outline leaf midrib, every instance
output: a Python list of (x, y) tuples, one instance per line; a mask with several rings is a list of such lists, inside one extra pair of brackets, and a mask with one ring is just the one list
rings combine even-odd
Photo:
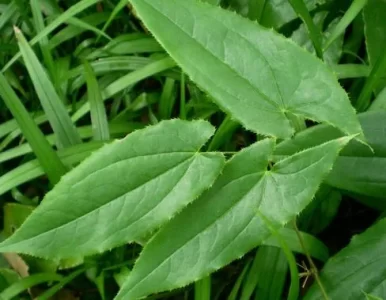
[[(172, 168), (168, 169), (154, 177), (149, 180), (142, 183), (136, 187), (129, 191), (126, 191), (124, 194), (120, 195), (96, 208), (92, 210), (87, 212), (87, 213), (77, 217), (77, 218), (63, 224), (54, 228), (48, 230), (44, 232), (28, 238), (21, 241), (17, 241), (16, 243), (11, 243), (10, 246), (14, 246), (18, 244), (27, 242), (38, 237), (45, 235), (68, 225), (79, 220), (96, 211), (99, 210), (105, 206), (116, 200), (126, 194), (131, 192), (156, 179), (170, 171), (173, 170), (192, 158), (194, 158), (194, 155), (180, 162)], [(2, 248), (0, 245), (0, 249)]]
[[(170, 253), (168, 257), (161, 262), (161, 263), (138, 282), (130, 288), (132, 289), (142, 283), (145, 280), (159, 268), (170, 259), (170, 257), (180, 250), (182, 248), (187, 244), (198, 236), (198, 234), (195, 234), (195, 235), (186, 240), (179, 248)], [(212, 222), (211, 222), (200, 231), (199, 234), (206, 231), (209, 228), (213, 226), (216, 222), (222, 218), (240, 202), (242, 200), (240, 200), (234, 203), (216, 219)], [(265, 171), (258, 171), (260, 172), (249, 173), (251, 174), (244, 175), (222, 186), (220, 189), (221, 190), (228, 185), (235, 182), (243, 179), (247, 177), (254, 176), (263, 173), (265, 173)], [(249, 189), (246, 193), (242, 195), (241, 199), (243, 198), (262, 180), (264, 180), (264, 175), (263, 175), (260, 180)]]

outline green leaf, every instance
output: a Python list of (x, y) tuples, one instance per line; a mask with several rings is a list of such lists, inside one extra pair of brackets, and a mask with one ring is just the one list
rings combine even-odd
[[(329, 258), (329, 251), (326, 245), (311, 235), (303, 232), (300, 233), (309, 253), (312, 257), (324, 262)], [(285, 227), (278, 231), (278, 235), (282, 241), (286, 244), (291, 251), (298, 253), (305, 254), (304, 250), (301, 245), (298, 238), (297, 233), (293, 230)], [(282, 246), (275, 235), (271, 235), (270, 237), (262, 242), (262, 245), (280, 247)]]
[(52, 127), (54, 132), (57, 136), (57, 141), (60, 146), (66, 148), (82, 142), (76, 129), (74, 124), (73, 124), (65, 106), (55, 90), (55, 89), (46, 72), (40, 63), (37, 57), (19, 29), (15, 28), (15, 32), (19, 43), (20, 50), (24, 59), (27, 69), (35, 88), (42, 106)]
[(85, 60), (84, 65), (85, 76), (87, 83), (87, 94), (90, 105), (91, 119), (92, 126), (93, 130), (93, 136), (95, 140), (107, 141), (110, 137), (109, 133), (109, 129), (106, 111), (100, 91), (97, 79), (93, 70), (89, 63)]
[(216, 181), (212, 188), (180, 213), (160, 230), (145, 247), (128, 279), (116, 299), (136, 299), (150, 294), (183, 286), (199, 279), (240, 257), (269, 237), (271, 232), (262, 216), (274, 226), (279, 228), (297, 215), (311, 200), (321, 182), (330, 169), (341, 148), (349, 141), (345, 137), (297, 154), (279, 162), (269, 170), (269, 160), (274, 150), (274, 140), (268, 139), (256, 143), (233, 156), (227, 163), (222, 174)]
[[(330, 65), (337, 74), (338, 77), (344, 75), (344, 70), (347, 74), (350, 70), (351, 72), (349, 75), (353, 76), (352, 73), (357, 76), (358, 71), (352, 67), (348, 72), (347, 70), (342, 67), (342, 65), (332, 65), (338, 63), (342, 53), (343, 37), (342, 35), (340, 38), (336, 39), (332, 46), (327, 50), (323, 54), (323, 58), (326, 63)], [(315, 53), (315, 50), (309, 37), (307, 31), (306, 27), (303, 23), (297, 30), (295, 30), (291, 36), (291, 39), (301, 46), (305, 48), (312, 53)], [(324, 23), (328, 14), (327, 12), (321, 12), (314, 15), (313, 21), (319, 29), (319, 31), (323, 29)], [(329, 31), (334, 23), (337, 22), (332, 22), (326, 30), (325, 35), (330, 35)]]
[[(371, 65), (374, 66), (379, 58), (384, 53), (386, 45), (386, 2), (383, 0), (370, 0), (365, 7), (364, 12), (365, 32), (367, 51), (369, 59)], [(376, 88), (382, 88), (386, 83), (386, 74), (383, 73), (381, 85)]]
[[(45, 137), (16, 94), (7, 81), (2, 73), (0, 73), (0, 97), (2, 98), (14, 117), (19, 127), (39, 161), (44, 171), (53, 185), (57, 183), (60, 179), (67, 171), (67, 170), (60, 159), (50, 145)], [(2, 128), (5, 129), (13, 129), (13, 126), (6, 126), (9, 128)], [(7, 125), (12, 125), (14, 124), (11, 120)]]
[[(102, 92), (102, 99), (105, 100), (109, 98), (128, 87), (135, 84), (144, 79), (171, 68), (175, 66), (175, 62), (169, 57), (166, 57), (153, 62), (144, 66), (144, 67), (137, 70), (129, 73), (113, 82), (106, 87)], [(73, 120), (76, 121), (82, 117), (90, 110), (90, 106), (88, 102), (87, 102), (76, 111), (72, 117)]]
[[(86, 9), (91, 6), (99, 2), (101, 0), (83, 0), (78, 2), (72, 6), (66, 11), (61, 14), (30, 41), (30, 46), (34, 45), (47, 36), (58, 27), (64, 23), (69, 19), (75, 15)], [(9, 68), (21, 57), (21, 53), (19, 52), (13, 56), (3, 68), (1, 72), (5, 72)]]
[(255, 299), (281, 299), (288, 271), (288, 263), (282, 249), (264, 246), (258, 249), (252, 265), (244, 282), (241, 295), (240, 300), (246, 300), (253, 299), (252, 294), (256, 290)]
[(310, 204), (301, 214), (298, 218), (299, 228), (306, 231), (310, 233), (317, 234), (324, 230), (332, 221), (334, 219), (338, 212), (342, 197), (340, 192), (326, 185), (322, 185), (321, 187), (315, 196), (315, 198)]
[(361, 11), (366, 4), (368, 0), (354, 0), (350, 6), (349, 8), (341, 19), (331, 32), (331, 35), (330, 35), (325, 43), (324, 47), (324, 51), (326, 51), (331, 45), (335, 40), (339, 38), (339, 36), (343, 35), (347, 28), (355, 18)]
[(309, 36), (317, 55), (319, 58), (323, 58), (322, 43), (322, 36), (320, 28), (315, 24), (310, 14), (304, 1), (305, 0), (289, 0), (289, 2), (295, 11), (303, 21), (305, 26), (306, 27), (309, 34)]
[(212, 184), (223, 166), (224, 159), (221, 153), (201, 153), (197, 152), (213, 133), (214, 129), (210, 124), (204, 121), (185, 122), (180, 120), (172, 120), (160, 123), (156, 126), (137, 131), (129, 135), (124, 139), (105, 146), (64, 177), (62, 181), (47, 195), (41, 204), (14, 235), (0, 245), (0, 251), (9, 252), (18, 252), (53, 259), (80, 257), (104, 251), (134, 240), (150, 233), (172, 217), (178, 211), (193, 200)]
[[(374, 152), (364, 145), (353, 140), (349, 144), (340, 154), (334, 165), (333, 169), (326, 179), (326, 183), (338, 188), (364, 195), (381, 198), (385, 198), (386, 192), (386, 176), (384, 170), (386, 167), (386, 135), (385, 133), (386, 111), (372, 111), (364, 113), (358, 115), (360, 121), (364, 131), (366, 140), (372, 148)], [(343, 136), (340, 132), (331, 126), (317, 125), (300, 133), (294, 138), (280, 143), (277, 147), (275, 153), (277, 159), (281, 157), (286, 156), (330, 140)]]
[(173, 58), (194, 81), (211, 95), (218, 105), (249, 129), (258, 133), (284, 138), (291, 136), (295, 131), (291, 126), (288, 115), (297, 115), (317, 121), (329, 123), (348, 134), (361, 134), (361, 129), (354, 110), (351, 106), (348, 97), (326, 65), (290, 41), (270, 30), (223, 9), (193, 0), (180, 1), (176, 0), (131, 0), (136, 12), (154, 35)]
[[(64, 42), (73, 38), (79, 35), (88, 29), (92, 29), (89, 27), (80, 27), (70, 24), (57, 33), (50, 39), (49, 43), (49, 47), (52, 49), (57, 47)], [(108, 13), (96, 13), (88, 15), (83, 18), (79, 19), (80, 20), (92, 27), (94, 27), (106, 21), (109, 15)]]
[(6, 24), (7, 24), (17, 11), (17, 8), (16, 1), (11, 1), (7, 6), (0, 16), (0, 29), (1, 31)]
[[(363, 233), (354, 237), (348, 246), (342, 250), (328, 261), (321, 272), (320, 277), (322, 283), (330, 299), (345, 299), (360, 300), (364, 299), (363, 292), (376, 295), (373, 291), (377, 289), (380, 285), (384, 285), (386, 269), (386, 233), (385, 229), (386, 223), (386, 219), (383, 219), (368, 229)], [(323, 298), (317, 284), (314, 284), (306, 295), (305, 300), (319, 299)]]
[(62, 279), (63, 278), (59, 275), (54, 273), (39, 273), (24, 278), (16, 282), (6, 289), (0, 293), (0, 299), (5, 300), (10, 300), (12, 299), (21, 293), (36, 285), (52, 281), (58, 281)]

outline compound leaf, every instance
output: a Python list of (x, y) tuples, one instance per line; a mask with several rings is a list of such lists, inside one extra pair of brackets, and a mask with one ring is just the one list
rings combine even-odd
[(297, 115), (320, 122), (330, 123), (348, 135), (361, 133), (360, 126), (347, 95), (327, 66), (315, 57), (291, 41), (276, 33), (233, 13), (211, 5), (193, 0), (130, 0), (137, 14), (171, 56), (197, 84), (211, 95), (218, 105), (241, 123), (248, 129), (260, 134), (284, 138), (291, 136), (295, 131), (290, 121), (293, 115)]
[(266, 139), (242, 150), (227, 162), (222, 174), (211, 188), (162, 228), (145, 247), (134, 268), (116, 299), (137, 299), (150, 294), (183, 286), (199, 279), (240, 257), (261, 243), (270, 236), (269, 226), (281, 227), (296, 216), (311, 200), (325, 176), (332, 167), (340, 149), (347, 143), (349, 138), (341, 138), (294, 155), (279, 162), (269, 169), (269, 160), (274, 150), (274, 140)]
[(42, 203), (31, 215), (14, 235), (0, 245), (0, 252), (17, 252), (56, 260), (64, 258), (72, 258), (105, 251), (114, 247), (134, 240), (150, 233), (172, 217), (179, 210), (197, 197), (214, 182), (224, 163), (224, 156), (219, 153), (203, 153), (197, 152), (214, 132), (214, 128), (206, 121), (196, 121), (190, 122), (178, 120), (163, 121), (155, 126), (136, 131), (125, 138), (114, 142), (101, 148), (64, 177), (54, 189), (48, 193)]

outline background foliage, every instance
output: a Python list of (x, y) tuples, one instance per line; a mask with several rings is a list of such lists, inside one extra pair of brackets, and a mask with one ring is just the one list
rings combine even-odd
[(100, 1), (0, 0), (0, 196), (3, 226), (1, 237), (0, 299), (135, 299), (146, 295), (150, 299), (386, 299), (385, 257), (386, 71), (386, 2), (382, 0), (205, 0), (205, 4), (194, 1), (162, 0)]

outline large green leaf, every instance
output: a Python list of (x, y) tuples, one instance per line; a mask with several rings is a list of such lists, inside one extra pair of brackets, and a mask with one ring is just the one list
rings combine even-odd
[[(364, 11), (365, 31), (366, 42), (369, 59), (371, 65), (374, 66), (380, 56), (384, 53), (386, 45), (386, 24), (385, 20), (386, 16), (386, 0), (370, 0), (365, 7)], [(384, 87), (386, 83), (386, 75), (384, 74), (382, 83)]]
[(283, 138), (291, 136), (294, 132), (290, 121), (293, 114), (333, 125), (348, 135), (362, 132), (354, 110), (351, 106), (348, 97), (326, 65), (290, 41), (270, 30), (226, 10), (193, 0), (130, 0), (136, 11), (145, 24), (174, 59), (194, 81), (211, 95), (218, 105), (243, 124), (246, 128), (261, 134)]
[(78, 257), (104, 251), (141, 237), (156, 229), (183, 207), (193, 200), (212, 184), (222, 168), (224, 159), (221, 153), (198, 153), (200, 148), (214, 132), (214, 128), (205, 121), (190, 122), (178, 120), (160, 122), (159, 125), (136, 131), (126, 137), (102, 148), (88, 158), (72, 171), (66, 175), (52, 191), (48, 193), (41, 204), (14, 235), (0, 245), (0, 252), (17, 252), (55, 259)]
[(199, 279), (240, 257), (270, 236), (267, 220), (269, 220), (270, 226), (281, 227), (296, 216), (311, 200), (321, 182), (330, 169), (342, 146), (347, 143), (348, 138), (342, 138), (302, 152), (281, 161), (270, 168), (269, 160), (274, 148), (274, 141), (269, 138), (244, 149), (227, 162), (222, 174), (210, 189), (162, 228), (145, 247), (132, 272), (116, 299), (136, 299), (152, 293), (177, 288)]
[[(386, 111), (372, 111), (364, 113), (358, 115), (360, 122), (365, 134), (365, 138), (374, 151), (372, 153), (369, 148), (353, 140), (341, 153), (328, 177), (325, 181), (332, 186), (364, 195), (381, 198), (386, 198), (386, 175), (384, 171), (386, 167), (386, 135), (385, 131), (386, 123)], [(285, 155), (289, 155), (338, 137), (342, 135), (339, 131), (330, 126), (318, 125), (300, 133), (294, 138), (280, 143), (276, 149), (275, 154), (279, 157)]]
[[(349, 245), (329, 260), (321, 272), (321, 281), (330, 299), (341, 299), (360, 300), (364, 299), (364, 292), (379, 296), (386, 297), (386, 294), (379, 295), (380, 291), (384, 290), (385, 285), (386, 263), (386, 219), (383, 219), (360, 235), (354, 237)], [(319, 299), (324, 299), (320, 291), (319, 286), (315, 283), (308, 292), (305, 298), (306, 300)]]

